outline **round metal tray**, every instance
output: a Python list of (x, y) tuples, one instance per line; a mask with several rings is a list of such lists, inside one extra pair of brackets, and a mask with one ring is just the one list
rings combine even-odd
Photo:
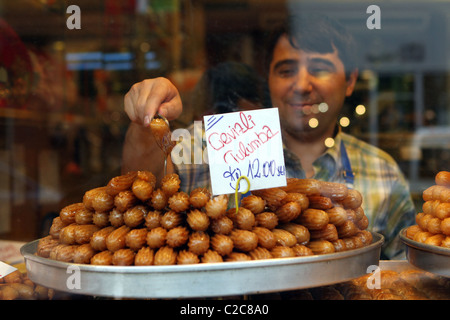
[(406, 237), (406, 228), (401, 230), (400, 235), (401, 240), (405, 243), (407, 248), (406, 255), (409, 263), (423, 270), (443, 276), (450, 277), (450, 249), (426, 244), (412, 240)]
[(40, 257), (35, 254), (39, 240), (28, 243), (20, 249), (25, 259), (28, 276), (32, 281), (44, 286), (69, 293), (109, 297), (144, 298), (170, 298), (215, 297), (275, 292), (313, 287), (343, 282), (367, 274), (368, 267), (379, 263), (380, 252), (384, 239), (382, 235), (373, 232), (373, 243), (365, 247), (338, 253), (300, 257), (259, 260), (240, 262), (206, 263), (187, 265), (155, 266), (101, 266), (67, 263)]

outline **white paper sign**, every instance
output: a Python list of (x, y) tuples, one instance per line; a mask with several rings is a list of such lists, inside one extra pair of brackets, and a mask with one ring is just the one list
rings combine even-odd
[[(254, 190), (282, 186), (286, 186), (286, 175), (282, 144), (279, 116), (277, 108), (262, 109), (204, 116), (204, 122), (212, 189), (213, 195), (235, 193), (237, 180), (242, 176), (246, 176), (250, 182), (250, 190)], [(243, 192), (249, 187), (245, 179), (241, 179), (238, 191)]]
[(18, 269), (14, 267), (1, 261), (0, 262), (0, 278), (2, 278), (11, 273), (17, 270)]

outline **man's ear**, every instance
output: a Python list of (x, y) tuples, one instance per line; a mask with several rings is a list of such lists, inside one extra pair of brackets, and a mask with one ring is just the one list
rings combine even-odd
[(354, 90), (358, 76), (359, 72), (358, 69), (354, 69), (352, 72), (347, 75), (347, 82), (346, 97), (351, 96)]

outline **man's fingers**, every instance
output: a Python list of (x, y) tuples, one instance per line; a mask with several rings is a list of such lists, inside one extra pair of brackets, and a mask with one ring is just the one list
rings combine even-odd
[(125, 106), (125, 110), (131, 121), (148, 126), (156, 113), (158, 112), (170, 120), (176, 119), (182, 113), (182, 103), (177, 89), (167, 78), (157, 78), (155, 79), (148, 79), (134, 85), (125, 96), (124, 100)]
[(124, 100), (124, 110), (132, 122), (138, 122), (138, 117), (136, 113), (135, 104), (133, 98), (133, 94), (131, 90), (125, 95)]
[(169, 120), (173, 120), (178, 118), (181, 115), (182, 109), (178, 107), (181, 103), (181, 99), (177, 96), (170, 101), (162, 104), (159, 109), (158, 112)]

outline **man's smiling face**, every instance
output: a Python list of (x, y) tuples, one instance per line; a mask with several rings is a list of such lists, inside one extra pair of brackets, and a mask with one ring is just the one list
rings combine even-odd
[(283, 35), (279, 39), (274, 49), (269, 74), (269, 87), (273, 106), (279, 109), (282, 126), (284, 131), (298, 138), (310, 138), (311, 134), (315, 136), (320, 136), (334, 128), (346, 97), (352, 94), (357, 75), (352, 74), (347, 78), (343, 64), (336, 49), (331, 53), (320, 53), (303, 51), (292, 46), (287, 37)]

